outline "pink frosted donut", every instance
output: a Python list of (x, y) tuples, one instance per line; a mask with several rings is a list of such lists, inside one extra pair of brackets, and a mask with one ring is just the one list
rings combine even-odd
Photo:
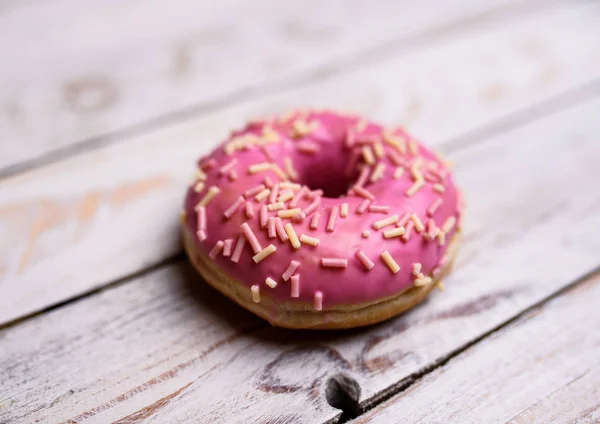
[(201, 158), (186, 198), (182, 217), (186, 250), (192, 262), (208, 283), (241, 305), (277, 326), (296, 328), (345, 328), (371, 324), (398, 314), (423, 300), (449, 268), (457, 242), (461, 210), (460, 197), (445, 163), (434, 153), (417, 142), (402, 129), (387, 129), (357, 117), (329, 112), (300, 112), (250, 124), (235, 132), (208, 156)]

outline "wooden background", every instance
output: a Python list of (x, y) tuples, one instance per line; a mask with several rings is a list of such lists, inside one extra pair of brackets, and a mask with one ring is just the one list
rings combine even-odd
[[(600, 2), (589, 0), (376, 0), (372, 1), (130, 0), (0, 0), (0, 423), (198, 422), (203, 423), (413, 423), (589, 423), (600, 422)], [(451, 158), (468, 204), (463, 243), (445, 291), (433, 294), (426, 304), (388, 322), (365, 329), (336, 332), (291, 331), (272, 328), (204, 285), (183, 256), (178, 233), (178, 213), (196, 156), (210, 151), (229, 129), (248, 119), (300, 107), (329, 107), (361, 113), (387, 124), (402, 124)]]

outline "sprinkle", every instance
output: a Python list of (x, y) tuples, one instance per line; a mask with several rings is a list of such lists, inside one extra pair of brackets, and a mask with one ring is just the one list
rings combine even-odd
[(395, 170), (393, 176), (394, 179), (400, 179), (404, 173), (404, 168), (400, 166), (398, 166)]
[(294, 193), (290, 190), (287, 190), (282, 193), (279, 196), (277, 200), (279, 202), (286, 202), (290, 200), (294, 197)]
[(319, 224), (320, 218), (320, 213), (318, 212), (316, 212), (313, 216), (310, 223), (310, 229), (315, 230), (317, 229)]
[(439, 193), (444, 193), (445, 191), (445, 186), (439, 183), (435, 183), (433, 186), (433, 190)]
[(387, 230), (383, 232), (383, 238), (387, 239), (402, 236), (405, 232), (405, 228), (403, 227), (395, 227), (395, 228)]
[(356, 123), (356, 127), (355, 127), (358, 132), (361, 132), (365, 130), (367, 126), (367, 122), (363, 119), (361, 119)]
[(206, 181), (207, 177), (207, 176), (202, 169), (198, 168), (199, 169), (196, 169), (192, 177), (192, 181), (194, 182), (201, 181)]
[(418, 157), (412, 164), (410, 168), (411, 178), (412, 176), (413, 181), (424, 180), (423, 175), (420, 169), (418, 168), (420, 167), (422, 162), (422, 157)]
[(230, 219), (242, 206), (243, 205), (245, 200), (241, 195), (224, 213), (224, 215), (226, 219)]
[(262, 191), (266, 188), (265, 185), (262, 184), (247, 190), (244, 192), (244, 196), (245, 198), (249, 198), (257, 194)]
[(286, 181), (279, 183), (280, 188), (284, 189), (299, 190), (303, 187), (300, 184), (287, 181)]
[(263, 249), (253, 256), (254, 263), (258, 263), (276, 251), (276, 247), (272, 244), (270, 244), (270, 245)]
[(434, 240), (440, 230), (437, 227), (433, 219), (429, 219), (426, 226), (427, 230), (425, 235), (423, 236), (428, 240)]
[(298, 298), (299, 296), (299, 276), (300, 275), (296, 274), (291, 277), (291, 297), (294, 298)]
[(300, 201), (305, 195), (310, 190), (305, 186), (303, 186), (290, 201), (289, 203), (289, 207), (293, 208), (297, 207)]
[(206, 230), (206, 207), (202, 206), (198, 208), (197, 209), (198, 225), (198, 229), (201, 230)]
[(285, 204), (282, 202), (275, 202), (277, 203), (268, 204), (267, 207), (269, 211), (275, 211), (280, 210), (285, 208)]
[(234, 169), (233, 169), (229, 172), (228, 177), (228, 178), (230, 181), (234, 181), (237, 180), (238, 176), (237, 171)]
[(406, 153), (406, 149), (404, 140), (396, 137), (388, 131), (384, 131), (383, 134), (383, 141), (387, 144), (397, 149), (401, 154), (405, 154)]
[(271, 177), (265, 176), (263, 181), (265, 186), (268, 188), (269, 188), (273, 187), (274, 183), (273, 182), (270, 178)]
[(429, 217), (432, 217), (442, 204), (442, 202), (443, 202), (441, 198), (436, 198), (429, 207), (426, 212)]
[(260, 302), (260, 289), (259, 285), (255, 285), (257, 284), (251, 286), (251, 293), (253, 302), (258, 303)]
[(382, 163), (378, 163), (375, 167), (372, 174), (371, 173), (370, 181), (373, 183), (377, 181), (382, 178), (383, 178), (386, 166)]
[(271, 203), (275, 203), (279, 193), (280, 184), (275, 184), (272, 188), (270, 194), (269, 193), (268, 203), (273, 204)]
[(375, 197), (372, 193), (365, 189), (361, 187), (354, 186), (353, 189), (355, 194), (356, 194), (361, 197), (374, 201)]
[(406, 192), (405, 194), (409, 197), (413, 195), (418, 191), (424, 186), (425, 182), (423, 179), (417, 179), (413, 184)]
[(340, 216), (343, 218), (347, 217), (348, 213), (348, 204), (347, 202), (343, 202), (340, 209)]
[(209, 253), (209, 257), (214, 260), (220, 254), (224, 247), (224, 241), (220, 240), (219, 240), (212, 249)]
[(233, 252), (231, 256), (231, 261), (235, 263), (238, 263), (245, 245), (246, 241), (245, 237), (241, 234), (238, 238), (236, 245)]
[(422, 265), (421, 263), (414, 263), (413, 266), (412, 274), (415, 276), (417, 276), (421, 273), (421, 269)]
[(207, 235), (205, 230), (198, 230), (197, 233), (196, 233), (199, 240), (199, 241), (203, 241), (207, 239)]
[(262, 202), (265, 198), (266, 199), (270, 192), (270, 189), (264, 189), (255, 196), (255, 200), (258, 202)]
[(296, 170), (294, 168), (293, 163), (290, 157), (284, 157), (283, 161), (284, 163), (284, 167), (285, 171), (289, 177), (293, 180), (297, 180), (298, 178), (298, 174)]
[(374, 213), (382, 213), (386, 214), (389, 213), (390, 206), (378, 205), (370, 204), (368, 208), (368, 211)]
[(306, 218), (306, 214), (304, 212), (300, 212), (292, 217), (292, 221), (295, 222), (301, 222)]
[(367, 166), (363, 166), (360, 173), (355, 185), (355, 187), (363, 187), (366, 182), (371, 171), (371, 168)]
[(406, 242), (409, 240), (412, 230), (414, 226), (414, 222), (412, 221), (408, 221), (405, 228), (405, 232), (401, 237), (402, 240)]
[(386, 218), (376, 221), (372, 224), (372, 227), (376, 230), (378, 230), (386, 226), (392, 225), (393, 224), (397, 222), (399, 218), (398, 215), (394, 214)]
[(321, 197), (318, 197), (313, 200), (313, 201), (304, 211), (304, 212), (307, 216), (309, 215), (316, 210), (320, 203), (321, 199)]
[(323, 299), (323, 295), (321, 291), (317, 291), (314, 295), (314, 306), (315, 310), (320, 311), (322, 310)]
[(408, 144), (408, 149), (411, 154), (416, 156), (418, 153), (418, 148), (417, 144), (414, 140), (410, 140)]
[(356, 214), (361, 215), (366, 211), (369, 206), (370, 206), (371, 202), (369, 199), (364, 199), (359, 205), (356, 210)]
[(268, 222), (268, 209), (267, 205), (261, 205), (259, 213), (260, 226), (262, 230), (263, 229), (267, 227)]
[(270, 125), (265, 125), (262, 129), (262, 134), (261, 134), (264, 139), (269, 142), (280, 142), (279, 135)]
[(405, 227), (411, 216), (411, 214), (410, 212), (406, 212), (399, 220), (396, 224), (399, 228), (400, 226)]
[(350, 129), (348, 129), (346, 133), (345, 144), (346, 147), (348, 148), (352, 148), (354, 145), (356, 141), (356, 137), (354, 131), (353, 131)]
[(274, 162), (275, 159), (274, 158), (272, 154), (266, 145), (261, 145), (260, 148), (261, 151), (264, 155), (266, 159), (270, 162)]
[(312, 246), (316, 246), (318, 245), (320, 240), (317, 238), (311, 237), (304, 234), (302, 234), (299, 239), (301, 243), (307, 244)]
[(364, 251), (359, 249), (355, 254), (358, 259), (367, 271), (371, 270), (373, 268), (374, 264), (374, 262), (363, 252)]
[(194, 187), (194, 192), (199, 193), (204, 189), (205, 185), (206, 184), (202, 181), (199, 181)]
[(378, 142), (373, 145), (373, 148), (376, 158), (381, 159), (385, 156), (385, 151), (382, 144)]
[(296, 149), (300, 152), (306, 154), (316, 154), (319, 150), (319, 145), (315, 143), (307, 141), (301, 141), (296, 144)]
[(204, 170), (208, 170), (213, 168), (216, 164), (216, 163), (215, 159), (211, 158), (211, 159), (206, 160), (202, 163), (200, 165), (203, 171)]
[(294, 208), (292, 209), (287, 209), (278, 211), (278, 217), (283, 218), (290, 218), (299, 213), (302, 212), (301, 208)]
[(447, 218), (445, 222), (443, 223), (442, 227), (442, 231), (446, 233), (449, 233), (454, 227), (456, 223), (456, 219), (454, 216), (450, 216), (452, 217)]
[(428, 276), (426, 276), (422, 273), (419, 273), (416, 280), (414, 281), (414, 285), (417, 287), (419, 287), (427, 285), (431, 283), (432, 282), (432, 278)]
[(284, 229), (290, 240), (291, 245), (296, 249), (298, 249), (301, 245), (301, 244), (294, 229), (294, 228), (291, 223), (287, 223), (284, 225)]
[(221, 167), (218, 172), (218, 175), (221, 176), (226, 174), (230, 171), (236, 166), (238, 162), (238, 158), (233, 158), (231, 161)]
[(318, 190), (314, 190), (309, 193), (309, 196), (313, 198), (315, 197), (319, 197), (323, 196), (324, 192), (322, 189), (316, 189)]
[(272, 164), (271, 169), (277, 176), (283, 180), (287, 180), (288, 179), (288, 175), (277, 165), (276, 164)]
[(333, 206), (331, 210), (327, 224), (326, 229), (327, 232), (332, 232), (335, 230), (336, 222), (337, 222), (338, 208), (337, 206)]
[(275, 219), (275, 228), (278, 236), (282, 242), (286, 242), (289, 238), (284, 228), (281, 218), (277, 217)]
[(269, 217), (268, 220), (267, 229), (268, 227), (268, 236), (269, 238), (273, 238), (277, 236), (275, 225), (275, 217)]
[(367, 145), (366, 145), (362, 147), (361, 152), (364, 161), (369, 165), (373, 165), (375, 164), (375, 160), (371, 147)]
[(227, 257), (231, 256), (232, 251), (233, 247), (233, 239), (226, 239), (224, 242), (223, 252), (223, 256)]
[(412, 213), (410, 218), (414, 224), (415, 230), (419, 233), (421, 233), (424, 229), (425, 228), (422, 222), (419, 217), (416, 214)]
[(401, 268), (400, 267), (395, 261), (388, 251), (383, 251), (381, 254), (381, 258), (383, 261), (393, 274), (397, 273)]
[(343, 258), (321, 258), (321, 265), (324, 267), (341, 268), (345, 268), (349, 265), (347, 259)]
[(258, 163), (250, 165), (248, 169), (249, 174), (254, 174), (260, 172), (266, 171), (272, 169), (272, 164), (268, 162), (261, 162), (263, 163)]
[(211, 186), (208, 190), (207, 192), (197, 205), (196, 208), (207, 206), (210, 202), (220, 191), (220, 189), (216, 186)]
[(259, 242), (256, 236), (248, 224), (248, 223), (244, 222), (241, 226), (242, 231), (246, 237), (246, 238), (250, 244), (255, 254), (262, 250), (262, 247)]
[(282, 279), (287, 282), (290, 278), (295, 272), (301, 263), (295, 260), (292, 260), (282, 275)]
[(363, 238), (368, 238), (370, 234), (370, 230), (366, 229), (368, 230), (363, 230), (362, 235)]
[(438, 231), (437, 235), (439, 247), (445, 245), (446, 239), (446, 233), (442, 231)]

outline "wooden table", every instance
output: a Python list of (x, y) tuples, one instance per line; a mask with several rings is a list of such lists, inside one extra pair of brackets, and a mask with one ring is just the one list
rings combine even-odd
[[(0, 0), (0, 357), (0, 423), (62, 422), (323, 423), (328, 422), (391, 423), (599, 423), (600, 419), (600, 2), (581, 0), (393, 0), (383, 1), (119, 0)], [(468, 205), (463, 244), (446, 289), (409, 313), (370, 328), (339, 332), (287, 331), (270, 327), (203, 284), (183, 256), (178, 233), (178, 213), (196, 155), (208, 152), (234, 126), (247, 119), (300, 106), (338, 108), (363, 113), (388, 125), (401, 124), (451, 158)]]

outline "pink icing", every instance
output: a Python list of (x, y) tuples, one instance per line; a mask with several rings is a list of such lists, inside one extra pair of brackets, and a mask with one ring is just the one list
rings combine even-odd
[[(357, 129), (358, 118), (329, 112), (299, 112), (284, 120), (278, 119), (250, 124), (235, 132), (209, 155), (199, 160), (198, 165), (205, 175), (204, 189), (198, 193), (190, 185), (185, 202), (186, 224), (192, 235), (201, 234), (203, 239), (195, 238), (198, 249), (207, 255), (212, 252), (218, 266), (248, 288), (248, 299), (252, 299), (251, 286), (259, 285), (261, 296), (269, 296), (277, 301), (316, 304), (325, 311), (338, 305), (373, 301), (402, 292), (414, 285), (413, 264), (420, 263), (423, 276), (431, 276), (442, 263), (447, 244), (440, 245), (440, 240), (447, 242), (457, 229), (460, 216), (459, 194), (445, 164), (431, 151), (417, 143), (418, 156), (383, 142), (384, 128), (369, 121), (362, 132)], [(304, 213), (287, 218), (278, 218), (278, 210), (268, 211), (266, 206), (276, 195), (267, 196), (258, 203), (254, 196), (264, 188), (282, 183), (281, 172), (290, 171), (290, 163), (298, 176), (297, 183), (308, 186), (286, 202), (286, 209), (301, 208)], [(367, 179), (361, 148), (381, 142), (385, 153), (383, 158), (375, 157), (376, 162), (386, 165), (382, 177), (373, 182)], [(281, 229), (285, 223), (292, 223), (298, 238), (302, 233), (320, 240), (317, 246), (303, 244), (296, 250)], [(280, 141), (237, 148), (227, 154), (226, 146), (239, 139), (258, 140), (273, 137), (273, 133)], [(213, 185), (221, 189), (205, 206), (200, 215), (204, 222), (200, 223), (195, 207)], [(424, 178), (424, 185), (409, 197), (406, 192), (416, 182), (411, 168), (415, 161)], [(257, 264), (252, 258), (259, 248), (273, 243), (278, 250)], [(388, 251), (402, 269), (394, 275), (381, 258), (382, 251)], [(280, 172), (268, 170), (249, 174), (248, 166), (271, 162), (279, 166)], [(401, 221), (375, 231), (372, 223), (393, 215), (399, 216)], [(293, 287), (282, 276), (292, 261), (299, 263)], [(406, 225), (407, 236), (383, 239), (383, 231)], [(323, 267), (322, 258), (347, 259), (347, 267)], [(451, 216), (458, 222), (445, 234), (431, 239)], [(423, 232), (416, 232), (413, 222), (407, 218), (413, 213), (428, 227)], [(400, 128), (390, 132), (396, 139), (415, 140)], [(342, 217), (339, 211), (343, 202), (348, 202), (348, 216)], [(229, 257), (223, 255), (217, 246), (226, 241)], [(398, 164), (406, 168), (399, 178), (393, 178)], [(264, 283), (269, 276), (279, 284), (273, 289)], [(432, 189), (435, 183), (444, 185), (443, 193)], [(239, 177), (233, 181), (226, 176), (234, 170)], [(388, 206), (390, 212), (384, 213), (374, 205)], [(324, 189), (325, 195), (319, 198), (317, 189)], [(368, 270), (366, 258), (375, 264)], [(369, 237), (363, 237), (363, 230), (370, 230)], [(352, 188), (360, 178), (361, 187)], [(282, 186), (278, 190), (279, 195), (287, 189)]]

